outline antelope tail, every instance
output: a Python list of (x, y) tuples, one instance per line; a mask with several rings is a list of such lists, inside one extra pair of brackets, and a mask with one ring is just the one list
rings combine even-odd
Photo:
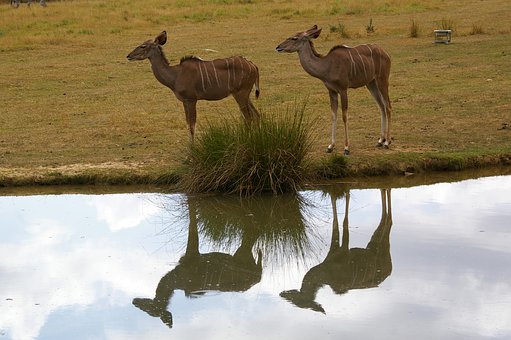
[(256, 99), (258, 99), (260, 94), (259, 81), (259, 72), (258, 67), (254, 65), (256, 70), (255, 89), (256, 87), (255, 95)]

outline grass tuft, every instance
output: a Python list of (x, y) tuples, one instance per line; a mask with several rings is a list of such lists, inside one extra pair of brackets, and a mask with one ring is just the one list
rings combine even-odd
[(477, 24), (473, 24), (472, 27), (472, 28), (469, 34), (472, 35), (480, 35), (485, 33), (483, 28), (482, 26)]
[(443, 18), (440, 22), (439, 24), (441, 29), (444, 30), (450, 30), (454, 31), (454, 25), (455, 27), (453, 20), (449, 19)]
[(351, 36), (349, 32), (347, 30), (345, 25), (340, 21), (339, 22), (337, 25), (330, 25), (329, 28), (331, 33), (338, 33), (342, 38), (349, 39)]
[(368, 24), (367, 26), (366, 24), (366, 30), (367, 34), (370, 34), (375, 32), (375, 28), (373, 24), (372, 18), (370, 18), (370, 20)]
[(288, 111), (284, 114), (268, 115), (263, 115), (260, 121), (249, 124), (240, 121), (233, 125), (228, 121), (218, 124), (210, 124), (189, 149), (188, 154), (188, 168), (180, 182), (181, 188), (188, 192), (218, 192), (237, 193), (241, 195), (251, 195), (263, 192), (271, 192), (275, 194), (297, 190), (299, 186), (305, 179), (308, 169), (307, 154), (311, 144), (311, 124), (304, 120), (305, 105), (299, 107), (295, 106), (293, 112)]
[(410, 26), (410, 30), (409, 37), (414, 38), (418, 38), (419, 36), (419, 26), (418, 22), (414, 19), (412, 19)]

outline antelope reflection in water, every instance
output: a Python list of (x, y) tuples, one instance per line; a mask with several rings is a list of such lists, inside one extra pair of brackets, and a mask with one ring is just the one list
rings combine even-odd
[(343, 222), (342, 243), (338, 244), (340, 236), (337, 215), (337, 199), (341, 197), (344, 193), (330, 193), (333, 211), (333, 219), (331, 244), (329, 252), (323, 262), (312, 268), (305, 274), (300, 290), (292, 290), (281, 292), (281, 296), (298, 307), (325, 313), (323, 307), (315, 301), (318, 290), (325, 285), (329, 285), (336, 294), (343, 294), (352, 289), (359, 289), (376, 287), (381, 283), (391, 274), (392, 268), (389, 237), (392, 224), (391, 203), (391, 194), (390, 189), (381, 189), (381, 203), (382, 209), (380, 221), (369, 242), (365, 248), (349, 248), (349, 240), (348, 219), (350, 195), (349, 191), (345, 191), (345, 213)]
[[(261, 280), (263, 256), (261, 249), (269, 253), (272, 247), (271, 241), (277, 240), (282, 244), (291, 244), (297, 249), (306, 249), (305, 224), (301, 212), (301, 200), (294, 198), (273, 197), (248, 199), (232, 198), (214, 198), (200, 199), (193, 197), (187, 197), (189, 217), (188, 237), (185, 254), (181, 258), (177, 266), (163, 277), (158, 284), (154, 298), (134, 298), (132, 304), (154, 317), (159, 317), (167, 326), (172, 327), (172, 313), (166, 309), (175, 290), (183, 290), (187, 297), (199, 297), (208, 291), (233, 292), (244, 292)], [(199, 233), (210, 242), (229, 246), (241, 238), (241, 243), (233, 255), (220, 252), (215, 252), (200, 254), (199, 249)], [(258, 249), (256, 258), (253, 254), (254, 248)]]

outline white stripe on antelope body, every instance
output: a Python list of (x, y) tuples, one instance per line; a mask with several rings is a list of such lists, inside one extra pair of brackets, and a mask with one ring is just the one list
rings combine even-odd
[(390, 69), (391, 64), (390, 55), (377, 45), (369, 44), (352, 47), (341, 45), (333, 47), (325, 57), (315, 50), (312, 40), (320, 36), (321, 31), (315, 24), (311, 29), (298, 33), (282, 42), (275, 49), (279, 52), (297, 52), (302, 66), (306, 72), (322, 81), (329, 91), (332, 116), (331, 144), (327, 147), (327, 152), (332, 152), (335, 145), (336, 126), (339, 95), (341, 100), (341, 106), (345, 132), (345, 139), (344, 154), (349, 154), (348, 122), (348, 102), (347, 89), (366, 86), (372, 95), (380, 110), (381, 116), (381, 126), (380, 137), (377, 145), (387, 148), (391, 142), (390, 128), (391, 118), (391, 104), (388, 93)]
[[(201, 100), (220, 100), (230, 95), (234, 97), (246, 122), (259, 119), (259, 113), (249, 98), (252, 89), (255, 85), (257, 99), (259, 95), (259, 74), (257, 66), (243, 57), (237, 56), (224, 59), (216, 59), (209, 62), (193, 56), (183, 57), (178, 65), (170, 65), (164, 54), (162, 46), (167, 42), (167, 35), (164, 30), (153, 40), (148, 40), (136, 48), (127, 56), (128, 60), (140, 60), (149, 59), (154, 75), (159, 82), (168, 87), (173, 91), (177, 99), (183, 102), (191, 142), (193, 144), (196, 120), (196, 101)], [(243, 67), (243, 63), (250, 65), (251, 68)]]

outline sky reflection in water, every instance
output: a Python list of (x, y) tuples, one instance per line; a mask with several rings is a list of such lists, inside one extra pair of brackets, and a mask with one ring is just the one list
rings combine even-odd
[[(129, 338), (162, 339), (171, 336), (178, 339), (308, 339), (312, 338), (447, 339), (510, 338), (511, 332), (511, 176), (504, 176), (391, 190), (387, 215), (382, 216), (382, 192), (378, 190), (350, 190), (349, 194), (341, 187), (303, 192), (298, 196), (252, 200), (187, 198), (180, 195), (140, 194), (0, 197), (0, 339), (122, 339)], [(332, 236), (346, 245), (349, 236), (349, 247), (331, 249)], [(342, 233), (348, 196), (349, 233)], [(381, 252), (375, 257), (365, 249), (374, 235), (371, 247)], [(385, 235), (390, 235), (390, 259), (385, 248)], [(160, 317), (164, 311), (172, 313), (166, 325)], [(333, 219), (333, 203), (337, 209), (338, 230)]]

